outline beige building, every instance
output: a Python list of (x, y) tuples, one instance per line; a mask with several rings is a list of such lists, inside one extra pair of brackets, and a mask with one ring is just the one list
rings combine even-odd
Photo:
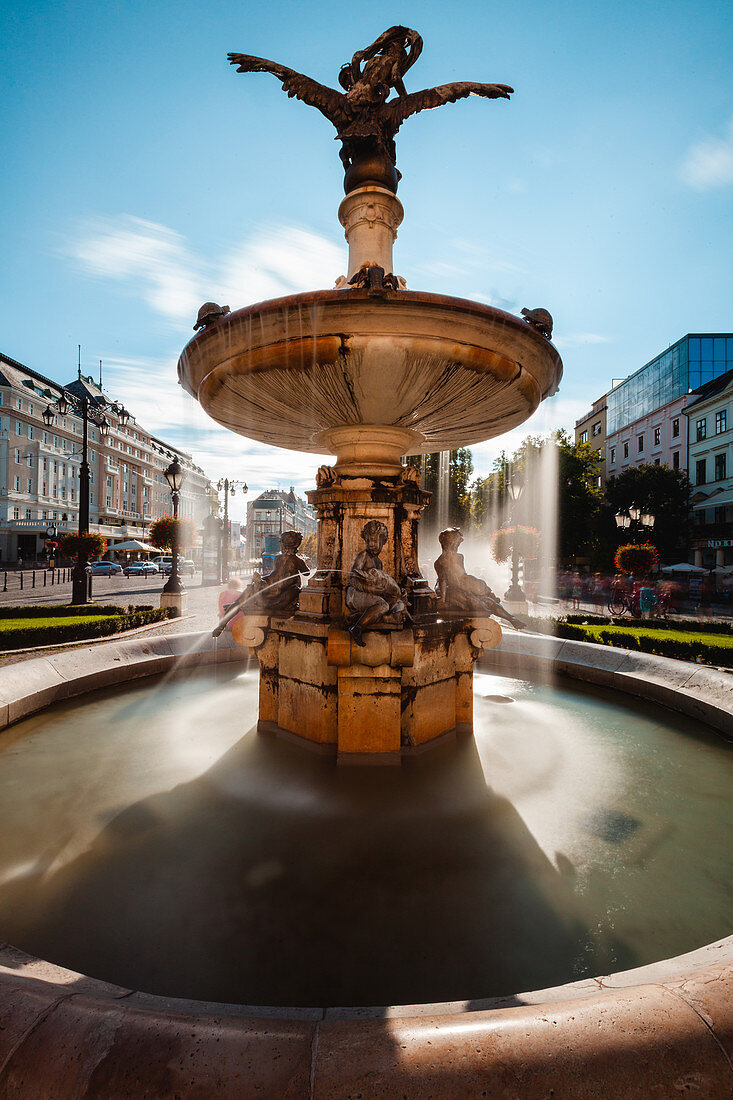
[[(64, 389), (77, 395), (111, 400), (90, 377), (81, 376), (64, 387), (0, 353), (0, 560), (6, 562), (41, 559), (48, 530), (53, 527), (59, 535), (78, 529), (79, 466), (81, 461), (82, 419), (71, 411), (64, 416), (57, 415), (48, 427), (41, 418), (44, 410), (58, 399)], [(143, 540), (152, 520), (172, 513), (171, 493), (163, 473), (176, 454), (186, 473), (179, 504), (179, 515), (193, 520), (197, 528), (210, 511), (210, 480), (185, 451), (152, 435), (134, 420), (134, 409), (124, 428), (111, 410), (104, 410), (111, 429), (104, 441), (95, 425), (89, 421), (88, 456), (90, 471), (90, 529), (104, 535), (111, 553), (116, 545), (131, 539)]]
[(575, 443), (589, 443), (596, 450), (600, 451), (603, 459), (600, 466), (600, 486), (604, 489), (606, 478), (606, 415), (607, 411), (606, 394), (593, 402), (591, 410), (578, 420), (575, 425)]

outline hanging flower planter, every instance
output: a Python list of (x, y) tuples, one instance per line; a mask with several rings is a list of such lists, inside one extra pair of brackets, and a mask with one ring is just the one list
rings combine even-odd
[(161, 549), (172, 549), (175, 542), (179, 549), (189, 546), (193, 543), (194, 535), (194, 525), (189, 519), (175, 519), (169, 516), (165, 516), (153, 522), (149, 531), (149, 542), (155, 547)]
[(659, 557), (656, 547), (649, 543), (643, 544), (626, 544), (618, 547), (614, 556), (615, 567), (618, 572), (626, 574), (645, 575), (655, 572), (659, 563)]
[(540, 531), (533, 527), (521, 525), (514, 525), (498, 528), (493, 534), (491, 540), (491, 554), (498, 563), (503, 563), (510, 560), (516, 543), (517, 555), (523, 560), (532, 560), (538, 556), (541, 535)]
[(103, 555), (107, 547), (107, 541), (99, 534), (86, 531), (80, 534), (74, 533), (65, 534), (59, 541), (59, 548), (61, 556), (65, 558), (73, 558), (81, 555), (89, 559), (99, 558)]

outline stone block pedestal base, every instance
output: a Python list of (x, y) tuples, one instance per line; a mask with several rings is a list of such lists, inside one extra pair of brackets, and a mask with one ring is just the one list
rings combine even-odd
[(187, 601), (187, 593), (172, 593), (162, 592), (160, 599), (160, 608), (170, 607), (175, 609), (175, 616), (181, 616), (186, 609)]
[(271, 620), (268, 627), (243, 631), (257, 655), (260, 668), (259, 726), (263, 732), (278, 732), (307, 741), (312, 747), (337, 754), (339, 763), (398, 763), (403, 755), (419, 750), (459, 729), (471, 730), (473, 714), (472, 680), (474, 663), (484, 650), (499, 644), (502, 628), (490, 617), (469, 617), (414, 625), (407, 628), (364, 632), (365, 646), (358, 646), (347, 631), (330, 623), (304, 620)]

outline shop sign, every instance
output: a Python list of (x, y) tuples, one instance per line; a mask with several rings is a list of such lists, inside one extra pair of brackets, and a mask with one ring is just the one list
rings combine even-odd
[(729, 547), (733, 547), (733, 539), (724, 539), (712, 540), (712, 539), (707, 541), (707, 548), (714, 549)]

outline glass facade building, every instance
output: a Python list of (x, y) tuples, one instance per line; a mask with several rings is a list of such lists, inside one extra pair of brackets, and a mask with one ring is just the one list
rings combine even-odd
[(611, 435), (644, 416), (649, 414), (687, 393), (733, 369), (733, 334), (688, 334), (626, 379), (607, 394), (607, 434)]

